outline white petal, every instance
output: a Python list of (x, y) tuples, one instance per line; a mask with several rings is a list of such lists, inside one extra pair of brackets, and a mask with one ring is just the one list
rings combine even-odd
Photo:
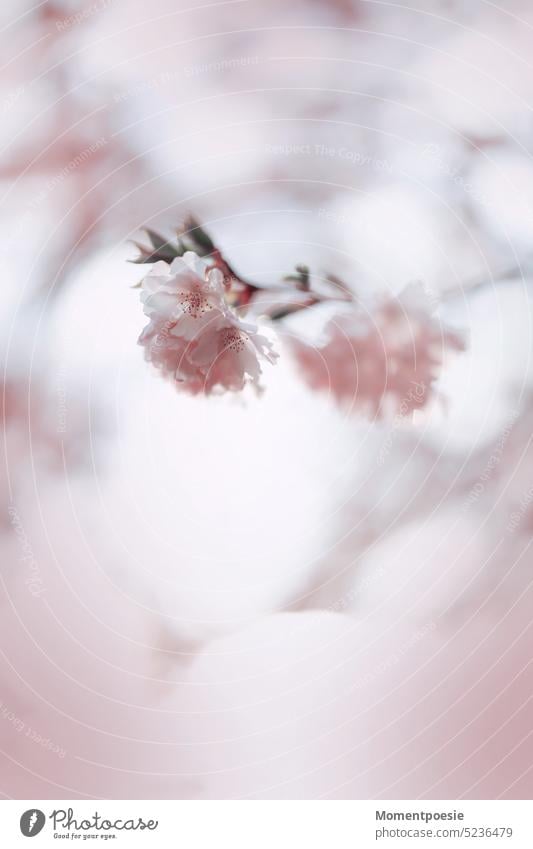
[(190, 270), (204, 282), (206, 279), (206, 273), (208, 269), (208, 264), (193, 251), (188, 251), (183, 254), (182, 260)]
[(221, 270), (217, 268), (213, 268), (208, 271), (207, 278), (208, 282), (211, 287), (222, 294), (224, 290), (224, 276)]

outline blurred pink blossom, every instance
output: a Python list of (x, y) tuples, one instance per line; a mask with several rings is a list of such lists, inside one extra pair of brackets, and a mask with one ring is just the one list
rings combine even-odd
[(411, 286), (398, 297), (383, 300), (372, 313), (359, 307), (349, 314), (342, 314), (330, 320), (325, 327), (323, 344), (314, 346), (296, 337), (292, 337), (289, 344), (304, 379), (311, 388), (330, 392), (339, 404), (348, 404), (379, 418), (387, 413), (405, 415), (425, 406), (430, 399), (432, 385), (439, 375), (447, 350), (464, 350), (463, 338), (457, 332), (441, 327), (421, 297), (415, 297)]

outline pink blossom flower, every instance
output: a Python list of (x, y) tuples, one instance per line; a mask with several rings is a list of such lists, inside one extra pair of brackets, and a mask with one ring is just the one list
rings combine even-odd
[(246, 324), (231, 316), (228, 321), (221, 324), (212, 332), (204, 333), (190, 356), (190, 360), (201, 372), (203, 381), (204, 391), (208, 393), (218, 386), (234, 391), (243, 390), (247, 378), (258, 388), (261, 371), (259, 360), (262, 358), (274, 363), (277, 356), (273, 351), (269, 342), (264, 336), (257, 334), (253, 325)]
[(142, 283), (141, 299), (145, 314), (151, 319), (139, 337), (139, 343), (144, 347), (146, 359), (159, 369), (164, 376), (172, 379), (183, 389), (193, 394), (209, 394), (215, 390), (241, 391), (248, 381), (258, 389), (261, 372), (260, 358), (273, 363), (277, 357), (266, 337), (257, 334), (255, 326), (243, 322), (225, 300), (223, 273), (219, 269), (210, 267), (193, 252), (187, 252), (169, 265), (165, 262), (157, 262)]
[(352, 405), (380, 418), (384, 413), (406, 415), (424, 406), (430, 401), (432, 385), (439, 375), (446, 350), (464, 350), (464, 342), (459, 334), (440, 325), (422, 299), (415, 298), (411, 287), (400, 297), (383, 300), (372, 314), (355, 306), (353, 313), (341, 315), (329, 321), (325, 328), (324, 341), (321, 345), (313, 346), (299, 339), (291, 338), (289, 345), (299, 365), (304, 379), (311, 388), (331, 392), (338, 403)]

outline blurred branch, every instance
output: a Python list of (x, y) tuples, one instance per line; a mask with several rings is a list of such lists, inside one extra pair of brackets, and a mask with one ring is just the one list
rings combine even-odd
[(450, 289), (442, 293), (442, 299), (445, 300), (460, 296), (478, 292), (494, 283), (509, 282), (513, 282), (518, 278), (522, 278), (533, 261), (533, 254), (528, 254), (522, 263), (518, 262), (491, 275), (483, 275), (461, 285)]

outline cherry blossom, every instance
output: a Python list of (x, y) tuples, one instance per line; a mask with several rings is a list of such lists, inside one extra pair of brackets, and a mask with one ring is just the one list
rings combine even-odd
[(211, 267), (194, 252), (188, 251), (169, 264), (163, 261), (158, 261), (142, 282), (141, 300), (144, 310), (150, 321), (139, 336), (139, 343), (144, 347), (146, 359), (183, 389), (192, 394), (209, 394), (216, 390), (241, 391), (248, 382), (258, 389), (261, 372), (260, 359), (274, 363), (277, 356), (266, 337), (258, 334), (254, 325), (242, 321), (225, 299), (224, 276), (220, 269)]
[(351, 405), (379, 418), (386, 413), (405, 415), (425, 406), (430, 400), (432, 387), (439, 374), (447, 351), (463, 351), (464, 343), (460, 334), (444, 327), (435, 319), (421, 299), (417, 303), (410, 286), (401, 297), (384, 299), (373, 311), (355, 307), (350, 313), (344, 313), (330, 320), (326, 325), (322, 344), (314, 346), (297, 337), (290, 337), (289, 346), (300, 368), (301, 375), (311, 388), (330, 392), (339, 404)]

